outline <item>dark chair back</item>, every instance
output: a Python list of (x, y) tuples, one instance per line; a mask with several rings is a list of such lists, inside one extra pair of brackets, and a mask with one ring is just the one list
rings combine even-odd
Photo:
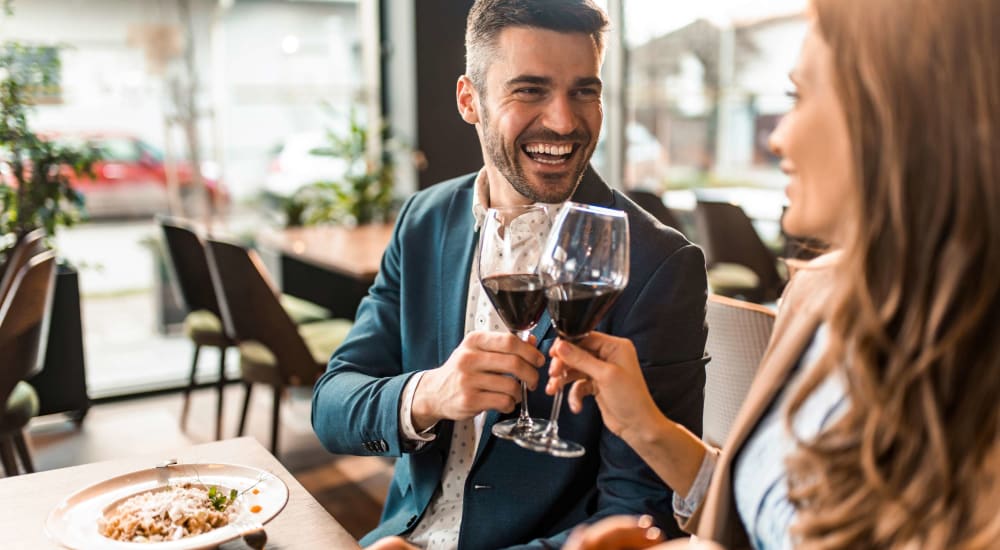
[(0, 305), (0, 392), (0, 405), (5, 404), (16, 383), (38, 373), (44, 360), (44, 344), (47, 339), (49, 319), (56, 271), (55, 254), (50, 251), (44, 251), (29, 258), (12, 279), (7, 295)]
[(3, 268), (2, 276), (0, 276), (0, 303), (2, 303), (12, 284), (14, 279), (31, 258), (45, 250), (44, 238), (45, 234), (44, 229), (37, 229), (26, 234), (15, 246), (11, 252)]
[(228, 335), (239, 342), (256, 341), (268, 348), (275, 357), (281, 377), (291, 385), (311, 384), (320, 373), (320, 369), (299, 333), (295, 324), (282, 307), (259, 256), (253, 251), (232, 243), (214, 240), (206, 240), (206, 247), (213, 283), (220, 300), (221, 317)]
[(179, 221), (166, 218), (159, 219), (168, 254), (168, 261), (181, 295), (189, 311), (206, 310), (221, 318), (219, 302), (213, 285), (204, 245), (197, 233), (190, 227)]
[(685, 230), (681, 222), (665, 204), (660, 196), (652, 192), (643, 190), (631, 190), (626, 193), (628, 197), (643, 209), (650, 213), (658, 220), (665, 225), (673, 228), (684, 233)]
[(719, 263), (730, 263), (742, 265), (753, 271), (758, 277), (760, 282), (757, 300), (763, 302), (777, 300), (785, 283), (776, 269), (777, 258), (763, 243), (749, 218), (740, 206), (730, 203), (698, 200), (695, 213), (696, 223), (702, 246), (706, 255), (706, 265), (710, 268)]

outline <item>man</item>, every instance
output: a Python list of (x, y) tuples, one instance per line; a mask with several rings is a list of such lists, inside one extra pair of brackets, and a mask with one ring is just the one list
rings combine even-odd
[(612, 514), (651, 514), (665, 530), (673, 525), (670, 491), (621, 440), (603, 428), (597, 405), (589, 401), (581, 414), (561, 417), (560, 434), (587, 447), (585, 457), (570, 460), (532, 452), (489, 434), (493, 423), (511, 416), (521, 398), (516, 378), (537, 389), (528, 395), (531, 411), (548, 411), (552, 400), (541, 391), (546, 381), (545, 353), (556, 338), (546, 314), (527, 343), (502, 330), (480, 289), (473, 266), (479, 222), (488, 206), (576, 201), (626, 210), (630, 218), (632, 246), (630, 284), (597, 329), (634, 340), (656, 402), (670, 416), (700, 434), (703, 399), (706, 283), (703, 254), (678, 233), (661, 225), (603, 182), (588, 166), (603, 121), (600, 72), (607, 18), (592, 0), (478, 0), (470, 12), (466, 36), (467, 71), (457, 82), (457, 106), (463, 119), (476, 127), (482, 146), (485, 167), (477, 173), (438, 184), (411, 197), (401, 210), (378, 277), (360, 307), (354, 327), (317, 384), (313, 404), (313, 425), (322, 443), (334, 453), (399, 456), (380, 525), (361, 540), (364, 545), (386, 536), (401, 535), (419, 548), (558, 548), (574, 526)]

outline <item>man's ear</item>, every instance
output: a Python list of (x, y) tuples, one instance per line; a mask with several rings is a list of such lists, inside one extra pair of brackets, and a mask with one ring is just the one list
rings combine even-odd
[(458, 110), (463, 120), (470, 124), (476, 124), (480, 121), (478, 111), (478, 96), (471, 80), (468, 76), (462, 74), (457, 81), (456, 98)]

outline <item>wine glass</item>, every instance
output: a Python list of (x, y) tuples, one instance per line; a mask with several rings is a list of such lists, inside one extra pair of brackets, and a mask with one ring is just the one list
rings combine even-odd
[[(545, 246), (539, 266), (539, 273), (544, 283), (550, 317), (559, 337), (574, 343), (584, 338), (598, 323), (627, 285), (629, 276), (629, 233), (628, 218), (623, 211), (576, 203), (567, 202), (558, 216)], [(548, 425), (540, 432), (516, 441), (522, 447), (560, 457), (580, 457), (586, 452), (580, 444), (559, 437), (557, 421), (563, 400), (563, 389), (555, 395)]]
[[(527, 340), (546, 307), (544, 288), (537, 272), (537, 266), (542, 251), (541, 247), (550, 230), (551, 220), (545, 207), (540, 205), (489, 208), (480, 237), (479, 264), (479, 277), (481, 285), (506, 327), (523, 341)], [(528, 409), (526, 384), (521, 380), (521, 404), (518, 418), (505, 420), (492, 425), (492, 433), (500, 438), (512, 440), (540, 431), (547, 423), (542, 419), (531, 418)]]

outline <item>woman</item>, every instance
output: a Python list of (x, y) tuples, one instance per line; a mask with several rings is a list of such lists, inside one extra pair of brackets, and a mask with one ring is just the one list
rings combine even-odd
[[(1000, 406), (1000, 100), (1000, 3), (993, 0), (814, 0), (812, 23), (793, 76), (796, 105), (771, 136), (771, 145), (789, 179), (785, 231), (830, 241), (840, 252), (820, 258), (799, 271), (786, 292), (769, 350), (721, 454), (663, 416), (649, 397), (630, 342), (595, 333), (576, 346), (560, 340), (552, 349), (552, 378), (579, 379), (568, 394), (571, 408), (579, 411), (583, 396), (594, 395), (608, 428), (628, 442), (679, 495), (674, 504), (684, 529), (728, 547), (983, 549), (1000, 545), (1000, 482)], [(640, 547), (644, 545), (605, 543), (646, 529), (619, 518), (579, 533), (568, 547)]]

